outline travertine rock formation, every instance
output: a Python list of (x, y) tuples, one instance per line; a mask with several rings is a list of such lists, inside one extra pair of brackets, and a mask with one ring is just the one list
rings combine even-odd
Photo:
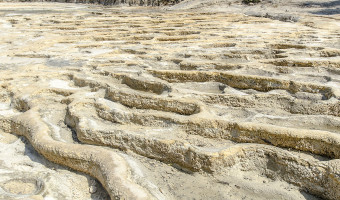
[[(299, 22), (284, 22), (266, 18), (246, 16), (242, 14), (208, 13), (180, 11), (163, 12), (147, 8), (106, 8), (75, 4), (3, 3), (0, 8), (0, 109), (1, 145), (12, 149), (17, 139), (11, 133), (26, 138), (35, 150), (49, 161), (92, 176), (100, 182), (112, 199), (305, 199), (340, 199), (340, 102), (340, 48), (339, 39), (340, 33), (339, 16), (322, 17), (309, 15), (301, 16)], [(25, 168), (15, 168), (8, 174), (12, 157), (1, 158), (0, 173), (7, 173), (7, 178), (0, 181), (0, 197), (18, 199), (60, 198), (53, 184), (48, 184), (48, 178), (26, 173), (25, 177), (14, 176), (15, 173), (24, 173)], [(77, 197), (66, 190), (61, 191), (68, 199), (104, 199), (105, 195), (97, 183), (95, 190), (89, 183), (89, 190)]]

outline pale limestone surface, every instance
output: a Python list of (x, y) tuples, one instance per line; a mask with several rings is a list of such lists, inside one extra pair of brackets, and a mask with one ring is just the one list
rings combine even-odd
[(0, 156), (0, 199), (105, 199), (109, 196), (114, 199), (340, 199), (340, 194), (340, 102), (340, 54), (339, 43), (340, 31), (340, 15), (320, 16), (302, 13), (297, 22), (287, 22), (238, 14), (190, 12), (186, 10), (180, 11), (161, 11), (154, 8), (129, 7), (107, 8), (91, 5), (51, 3), (0, 3)]

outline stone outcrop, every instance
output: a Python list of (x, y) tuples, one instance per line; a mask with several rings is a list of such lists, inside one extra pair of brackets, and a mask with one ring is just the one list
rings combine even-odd
[[(26, 138), (35, 150), (49, 161), (92, 176), (100, 182), (112, 199), (238, 199), (250, 197), (257, 199), (296, 199), (311, 198), (340, 199), (340, 157), (339, 80), (340, 52), (337, 45), (339, 33), (339, 17), (317, 18), (330, 26), (307, 26), (308, 17), (296, 23), (277, 21), (266, 18), (245, 16), (241, 14), (179, 12), (162, 12), (147, 8), (110, 8), (104, 9), (85, 5), (59, 4), (29, 4), (3, 3), (0, 8), (0, 133), (6, 142), (14, 140), (10, 133)], [(20, 183), (13, 178), (0, 183), (0, 198), (20, 198), (12, 195), (20, 193), (13, 184), (26, 184), (25, 197), (34, 199), (46, 197), (43, 177), (36, 182), (28, 177)]]

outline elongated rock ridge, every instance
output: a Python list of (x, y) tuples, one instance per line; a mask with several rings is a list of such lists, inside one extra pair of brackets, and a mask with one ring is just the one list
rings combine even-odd
[(275, 20), (267, 16), (251, 16), (213, 12), (165, 11), (142, 7), (103, 7), (80, 4), (44, 3), (0, 3), (0, 158), (0, 199), (178, 199), (329, 199), (336, 200), (340, 198), (340, 52), (339, 40), (340, 28), (338, 14), (325, 17), (304, 13), (298, 21)]

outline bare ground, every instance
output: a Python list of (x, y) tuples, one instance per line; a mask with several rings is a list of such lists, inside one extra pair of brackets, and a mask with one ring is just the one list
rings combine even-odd
[(109, 198), (148, 199), (340, 199), (340, 172), (339, 100), (340, 90), (340, 17), (337, 12), (340, 4), (336, 1), (301, 2), (264, 1), (260, 4), (247, 6), (235, 1), (186, 1), (171, 7), (157, 8), (133, 7), (105, 7), (81, 4), (43, 3), (0, 3), (0, 178), (0, 199), (105, 199)]

